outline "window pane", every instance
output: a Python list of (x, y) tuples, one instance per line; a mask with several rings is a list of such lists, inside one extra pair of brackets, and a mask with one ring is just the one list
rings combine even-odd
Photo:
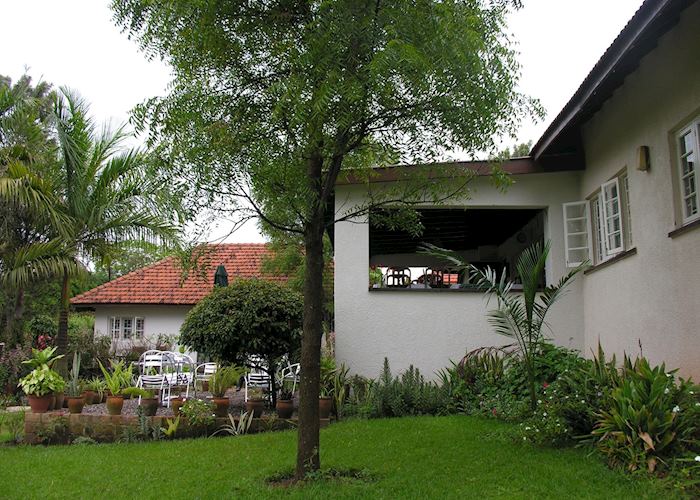
[(124, 318), (122, 319), (123, 323), (123, 338), (126, 339), (130, 339), (132, 336), (133, 320), (130, 318)]

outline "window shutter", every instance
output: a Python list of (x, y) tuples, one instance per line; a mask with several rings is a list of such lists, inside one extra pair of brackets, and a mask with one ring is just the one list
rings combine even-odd
[(566, 262), (567, 267), (575, 267), (589, 260), (591, 241), (590, 234), (589, 205), (587, 201), (563, 203), (565, 248)]
[(619, 185), (618, 180), (619, 179), (615, 178), (601, 185), (601, 193), (603, 212), (603, 224), (605, 239), (605, 246), (607, 257), (611, 256), (624, 250), (622, 220)]

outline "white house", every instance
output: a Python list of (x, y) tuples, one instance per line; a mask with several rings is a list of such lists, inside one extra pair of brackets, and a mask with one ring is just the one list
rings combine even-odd
[[(454, 163), (454, 169), (470, 168), (486, 174), (474, 180), (472, 197), (453, 201), (449, 207), (425, 207), (422, 212), (425, 231), (421, 238), (377, 227), (366, 219), (335, 224), (335, 306), (336, 356), (358, 373), (376, 377), (386, 356), (395, 371), (414, 365), (429, 376), (475, 347), (506, 344), (509, 339), (496, 335), (486, 321), (488, 306), (482, 292), (457, 285), (453, 276), (440, 287), (425, 288), (425, 269), (443, 265), (415, 251), (420, 240), (459, 251), (473, 264), (511, 268), (520, 251), (536, 240), (551, 240), (552, 247), (544, 281), (551, 283), (576, 264), (589, 259), (593, 265), (576, 280), (565, 299), (554, 307), (549, 318), (553, 342), (589, 353), (600, 342), (607, 353), (642, 353), (655, 363), (666, 362), (668, 367), (679, 367), (681, 375), (700, 377), (700, 172), (700, 1), (647, 0), (625, 27), (531, 151), (530, 156), (509, 161), (503, 167), (512, 173), (515, 183), (504, 194), (491, 186), (485, 163)], [(341, 181), (336, 188), (336, 212), (339, 216), (366, 199), (369, 187), (365, 181)], [(371, 287), (368, 283), (368, 267), (409, 269), (392, 274), (410, 273), (413, 287)], [(430, 169), (429, 165), (380, 168), (371, 183), (396, 183), (396, 169)]]
[(71, 299), (71, 303), (78, 309), (95, 311), (95, 334), (111, 336), (114, 350), (122, 352), (134, 346), (155, 347), (160, 337), (168, 337), (172, 340), (176, 340), (187, 312), (213, 289), (215, 272), (218, 266), (223, 264), (228, 275), (229, 282), (239, 278), (263, 277), (275, 281), (286, 281), (285, 277), (265, 275), (261, 269), (264, 260), (271, 252), (266, 244), (214, 244), (194, 250), (198, 256), (196, 269), (184, 275), (182, 268), (173, 256), (115, 279)]

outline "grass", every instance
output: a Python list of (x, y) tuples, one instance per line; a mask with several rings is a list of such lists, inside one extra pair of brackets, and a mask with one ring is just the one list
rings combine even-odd
[(484, 497), (525, 498), (649, 498), (669, 495), (658, 484), (610, 470), (596, 458), (579, 449), (541, 449), (518, 443), (508, 436), (509, 424), (462, 416), (353, 421), (334, 424), (322, 432), (322, 462), (324, 467), (365, 470), (373, 481), (343, 480), (321, 481), (285, 489), (269, 487), (265, 478), (291, 470), (295, 455), (296, 433), (284, 432), (222, 438), (128, 444), (0, 448), (0, 495), (4, 498), (73, 497), (159, 498), (165, 495), (190, 498), (329, 498), (475, 498)]

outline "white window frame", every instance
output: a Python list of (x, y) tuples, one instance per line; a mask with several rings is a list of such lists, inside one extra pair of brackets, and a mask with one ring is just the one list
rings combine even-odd
[[(580, 237), (583, 233), (570, 233), (570, 222), (585, 220), (587, 249), (585, 253), (592, 264), (600, 264), (632, 247), (631, 223), (631, 212), (629, 196), (629, 182), (627, 172), (623, 170), (612, 179), (602, 184), (599, 191), (590, 196), (588, 200), (563, 203), (564, 223), (565, 255), (567, 268), (582, 265), (581, 258), (576, 258), (585, 248), (570, 246), (570, 238), (575, 237)], [(586, 212), (584, 217), (571, 217), (570, 212), (572, 207), (578, 207), (579, 212)], [(626, 191), (621, 193), (621, 188)]]
[[(682, 223), (685, 224), (700, 219), (700, 169), (698, 165), (700, 158), (700, 117), (692, 123), (680, 131), (676, 136), (677, 158), (679, 198)], [(691, 135), (691, 144), (694, 149), (684, 154), (681, 153), (681, 141), (687, 135)], [(683, 160), (691, 155), (694, 157), (693, 168), (691, 172), (684, 174), (683, 169)], [(686, 178), (692, 178), (695, 190), (689, 194), (685, 192), (685, 182)], [(696, 214), (689, 214), (687, 208), (687, 201), (694, 198), (696, 209)]]
[(141, 317), (135, 317), (134, 319), (133, 338), (140, 339), (144, 339), (145, 327), (145, 318)]
[[(601, 185), (601, 203), (603, 210), (603, 217), (601, 221), (604, 229), (606, 257), (609, 258), (623, 251), (624, 251), (624, 232), (619, 182), (617, 177)], [(614, 239), (619, 236), (619, 244), (615, 245)], [(613, 229), (615, 222), (617, 222), (618, 230)]]
[[(578, 201), (578, 202), (563, 203), (565, 250), (566, 263), (567, 267), (576, 267), (582, 264), (587, 260), (590, 260), (591, 248), (590, 208), (588, 201)], [(585, 235), (586, 239), (586, 245), (582, 247), (574, 247), (570, 246), (570, 238)], [(569, 229), (569, 222), (584, 221), (584, 231), (572, 233)], [(570, 209), (580, 209), (581, 216), (575, 217), (570, 217)], [(585, 252), (586, 259), (581, 260), (573, 256), (580, 252)]]
[[(145, 317), (117, 316), (115, 317), (110, 317), (110, 329), (112, 340), (122, 340), (143, 339), (145, 332)], [(130, 323), (129, 334), (126, 336), (127, 330), (125, 324), (128, 320)]]
[(111, 335), (112, 339), (117, 340), (121, 338), (121, 317), (110, 317), (110, 327)]

